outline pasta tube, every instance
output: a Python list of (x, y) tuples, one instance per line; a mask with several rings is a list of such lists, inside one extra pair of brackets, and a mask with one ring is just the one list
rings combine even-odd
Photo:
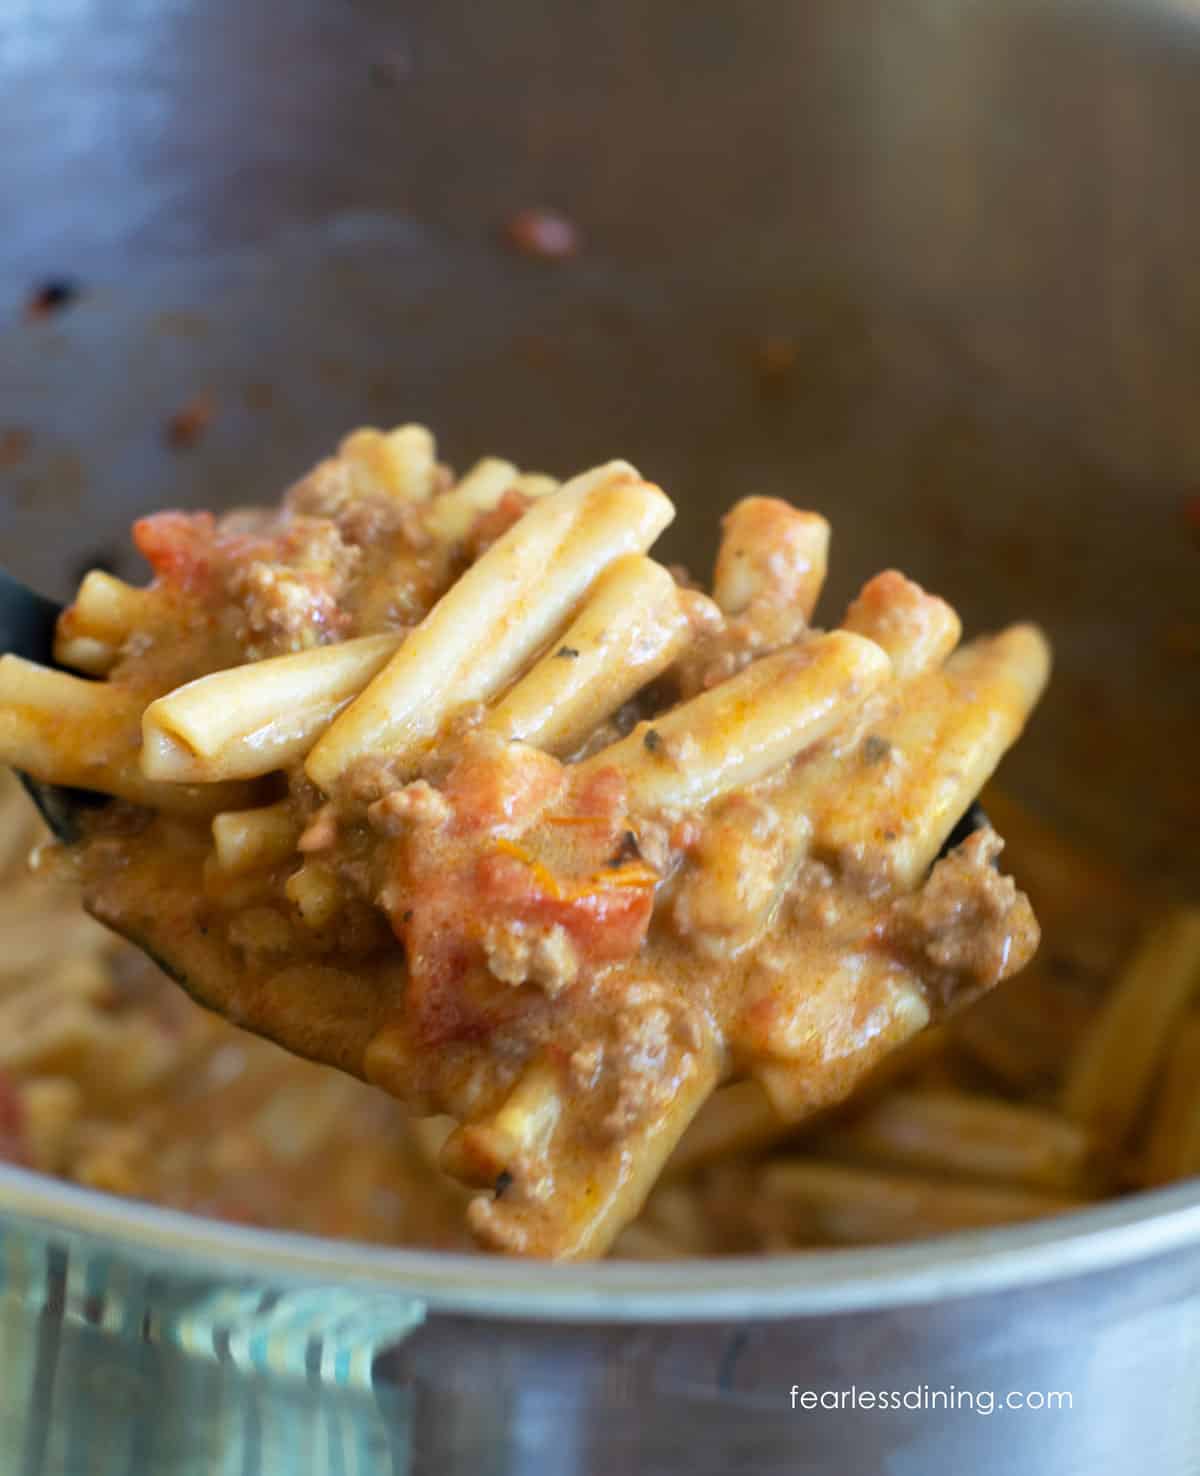
[(246, 805), (254, 798), (252, 788), (233, 783), (209, 786), (155, 782), (144, 775), (139, 765), (140, 719), (145, 699), (135, 692), (108, 682), (86, 680), (9, 655), (0, 656), (0, 760), (44, 783), (95, 790), (170, 813), (202, 815)]
[(673, 506), (658, 489), (640, 481), (628, 463), (614, 462), (579, 477), (538, 503), (458, 580), (408, 638), (403, 648), (318, 742), (305, 764), (309, 778), (327, 792), (350, 763), (366, 753), (386, 753), (399, 763), (415, 757), (456, 709), (491, 698), (557, 633), (603, 569), (618, 555), (645, 550), (673, 517)]
[(741, 614), (757, 602), (766, 602), (792, 613), (794, 622), (790, 637), (794, 640), (811, 616), (826, 576), (830, 533), (829, 523), (818, 514), (797, 509), (779, 499), (752, 496), (737, 503), (723, 519), (723, 535), (715, 567), (713, 591), (717, 604), (729, 615)]
[(613, 712), (670, 664), (686, 638), (686, 621), (678, 601), (676, 584), (666, 569), (642, 555), (628, 555), (615, 561), (599, 578), (579, 615), (540, 661), (511, 690), (490, 714), (485, 726), (503, 735), (558, 753), (568, 753)]
[(673, 809), (708, 804), (722, 794), (760, 779), (830, 732), (887, 679), (891, 667), (885, 654), (873, 643), (845, 632), (832, 632), (758, 660), (733, 677), (653, 721), (640, 724), (628, 737), (596, 754), (580, 766), (581, 774), (613, 765), (625, 778), (635, 808)]
[(151, 779), (202, 783), (267, 774), (303, 757), (335, 716), (383, 668), (402, 642), (402, 635), (384, 633), (251, 663), (195, 679), (149, 704), (142, 718), (142, 772)]
[(1175, 1027), (1200, 985), (1200, 908), (1178, 908), (1154, 924), (1110, 994), (1070, 1068), (1064, 1088), (1063, 1107), (1069, 1117), (1094, 1129), (1109, 1146), (1124, 1147), (1146, 1110), (1149, 1095)]

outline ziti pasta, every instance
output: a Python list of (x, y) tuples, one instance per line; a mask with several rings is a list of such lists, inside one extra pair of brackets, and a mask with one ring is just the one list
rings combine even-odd
[[(1102, 1194), (1200, 1172), (1200, 1020), (1193, 1005), (1145, 1078), (1132, 1134), (1115, 1138), (1067, 1121), (1058, 1110), (1064, 1084), (1103, 1033), (1115, 1073), (1144, 1051), (1141, 1014), (1121, 1034), (1100, 1026), (1109, 997), (1115, 1007), (1124, 970), (1160, 926), (1136, 887), (992, 790), (987, 812), (1005, 818), (1016, 874), (1028, 886), (1047, 931), (1038, 959), (1019, 979), (893, 1053), (846, 1107), (801, 1125), (783, 1123), (753, 1079), (719, 1089), (698, 1113), (639, 1218), (618, 1237), (613, 1253), (647, 1259), (783, 1251), (931, 1235), (961, 1225), (1052, 1213)], [(407, 1119), (398, 1103), (348, 1076), (301, 1060), (200, 1010), (134, 950), (78, 911), (68, 888), (26, 870), (25, 858), (39, 836), (35, 814), (15, 782), (0, 773), (0, 1157), (122, 1195), (253, 1224), (409, 1246), (462, 1248), (466, 1194), (438, 1170), (438, 1157), (453, 1125), (447, 1118)], [(777, 1176), (778, 1165), (812, 1165), (818, 1173)], [(1194, 987), (1200, 992), (1200, 948), (1193, 953)], [(1144, 976), (1147, 995), (1160, 991), (1159, 975)], [(821, 1177), (830, 1164), (854, 1173)]]
[[(357, 432), (271, 510), (146, 517), (133, 533), (155, 576), (145, 590), (91, 574), (61, 621), (57, 657), (84, 677), (0, 657), (0, 759), (37, 776), (114, 794), (67, 858), (92, 913), (163, 961), (207, 1005), (293, 1050), (379, 1084), (418, 1115), (450, 1118), (438, 1163), (474, 1193), (465, 1218), (480, 1245), (518, 1255), (599, 1256), (637, 1213), (670, 1155), (717, 1086), (743, 1077), (784, 1125), (840, 1103), (898, 1047), (1028, 963), (1039, 937), (1029, 900), (994, 866), (1002, 841), (986, 826), (938, 858), (952, 829), (1022, 728), (1048, 677), (1049, 651), (1039, 630), (1026, 624), (960, 646), (956, 613), (893, 570), (871, 580), (832, 630), (810, 624), (828, 558), (828, 525), (773, 499), (749, 498), (728, 515), (710, 598), (648, 557), (675, 508), (630, 465), (616, 460), (558, 485), (489, 459), (455, 483), (422, 428)], [(957, 1200), (949, 1222), (986, 1214)]]

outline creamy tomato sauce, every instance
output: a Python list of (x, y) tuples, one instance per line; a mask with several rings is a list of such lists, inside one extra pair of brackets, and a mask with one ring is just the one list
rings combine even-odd
[[(734, 612), (680, 583), (687, 633), (682, 656), (590, 732), (576, 753), (552, 754), (489, 730), (486, 704), (464, 704), (415, 764), (377, 751), (356, 758), (333, 785), (317, 789), (299, 763), (254, 781), (254, 804), (284, 806), (297, 838), (284, 860), (232, 877), (214, 867), (210, 824), (118, 802), (96, 812), (71, 860), (91, 912), (147, 949), (202, 999), (238, 1022), (386, 1088), (419, 1114), (449, 1115), (459, 1124), (441, 1154), (447, 1171), (479, 1189), (466, 1214), (482, 1245), (527, 1255), (595, 1254), (634, 1213), (690, 1115), (720, 1080), (750, 1074), (794, 1117), (843, 1099), (896, 1045), (1028, 962), (1039, 936), (1027, 899), (993, 866), (1001, 843), (984, 828), (918, 878), (900, 874), (894, 846), (920, 822), (903, 809), (913, 787), (879, 785), (868, 842), (823, 842), (787, 795), (800, 771), (861, 772), (864, 793), (890, 763), (911, 778), (928, 756), (879, 735), (904, 716), (911, 691), (894, 680), (873, 697), (848, 687), (846, 720), (763, 777), (684, 807), (638, 804), (623, 764), (604, 762), (608, 744), (632, 733), (649, 759), (684, 777), (700, 752), (688, 733), (663, 738), (655, 722), (776, 651), (802, 671), (822, 648), (803, 611), (806, 568), (765, 560), (756, 597)], [(380, 491), (343, 459), (320, 467), (273, 512), (156, 515), (136, 525), (135, 540), (155, 572), (139, 622), (106, 674), (110, 683), (152, 699), (206, 673), (378, 632), (408, 632), (499, 536), (519, 525), (530, 499), (511, 487), (450, 540), (436, 534), (438, 496), (453, 480), (439, 469), (432, 498), (412, 503)], [(754, 510), (759, 523), (796, 514), (779, 504)], [(78, 614), (66, 612), (64, 634), (77, 635)]]

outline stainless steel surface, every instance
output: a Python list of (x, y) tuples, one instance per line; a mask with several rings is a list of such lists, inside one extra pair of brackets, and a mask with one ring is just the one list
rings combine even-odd
[[(603, 8), (292, 0), (288, 7), (235, 0), (9, 0), (0, 19), (0, 426), (30, 434), (30, 452), (0, 468), (0, 558), (59, 595), (88, 555), (111, 551), (138, 510), (272, 495), (350, 423), (418, 416), (438, 427), (454, 460), (496, 449), (559, 471), (620, 451), (661, 479), (692, 513), (675, 551), (702, 558), (720, 505), (746, 491), (777, 491), (828, 511), (837, 530), (833, 607), (867, 571), (893, 560), (947, 592), (976, 624), (1028, 610), (1050, 626), (1060, 659), (1054, 692), (1011, 773), (1021, 793), (1079, 833), (1184, 887), (1200, 880), (1194, 755), (1200, 664), (1178, 654), (1198, 616), (1197, 553), (1182, 512), (1200, 477), (1200, 211), (1192, 166), (1200, 116), (1200, 15), (1191, 4), (873, 0), (803, 5), (613, 0)], [(887, 1251), (730, 1265), (562, 1270), (376, 1254), (182, 1222), (10, 1173), (0, 1176), (0, 1468), (28, 1472), (374, 1470), (487, 1473), (873, 1471), (919, 1476), (948, 1464), (976, 1473), (1200, 1470), (1200, 1193), (1189, 1186), (1044, 1226)], [(791, 1411), (790, 1389), (835, 1390), (858, 1388), (1070, 1391), (1071, 1411)], [(584, 232), (584, 254), (557, 267), (512, 257), (498, 242), (507, 215), (537, 202), (564, 208)], [(204, 441), (186, 453), (165, 446), (165, 419), (200, 389), (214, 393), (218, 413)], [(29, 325), (20, 308), (34, 282), (75, 277), (86, 293), (62, 315)], [(768, 337), (794, 346), (791, 372), (765, 381), (755, 358)]]

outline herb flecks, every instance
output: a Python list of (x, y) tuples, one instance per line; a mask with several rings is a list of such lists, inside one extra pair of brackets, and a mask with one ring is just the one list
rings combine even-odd
[(869, 765), (875, 765), (883, 762), (888, 759), (892, 751), (892, 744), (887, 740), (875, 735), (868, 735), (863, 741), (861, 753), (864, 764)]
[(630, 861), (638, 861), (642, 859), (642, 855), (635, 833), (631, 830), (626, 830), (623, 835), (616, 851), (606, 864), (612, 868), (618, 868)]

